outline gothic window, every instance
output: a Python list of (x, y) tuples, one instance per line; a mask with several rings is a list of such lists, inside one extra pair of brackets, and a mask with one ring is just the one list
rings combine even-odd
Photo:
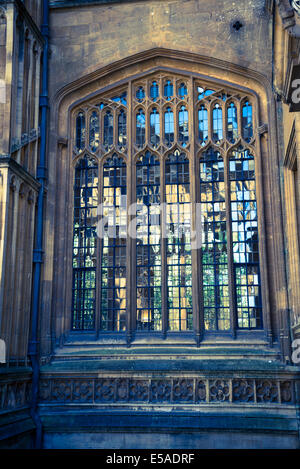
[(164, 337), (169, 334), (226, 334), (241, 330), (263, 329), (263, 306), (261, 286), (258, 210), (256, 195), (257, 140), (254, 98), (246, 93), (189, 77), (156, 73), (126, 84), (120, 89), (80, 108), (74, 114), (74, 155), (75, 161), (73, 259), (73, 286), (72, 329), (115, 334), (159, 334)]

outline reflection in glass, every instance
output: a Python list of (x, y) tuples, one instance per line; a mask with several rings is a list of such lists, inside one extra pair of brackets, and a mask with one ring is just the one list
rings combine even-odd
[(118, 116), (118, 145), (121, 149), (122, 148), (126, 147), (127, 137), (127, 128), (126, 117), (126, 113), (122, 108)]
[(160, 117), (158, 112), (155, 108), (151, 110), (150, 117), (150, 142), (153, 147), (157, 147), (159, 145), (160, 141)]
[(227, 109), (227, 137), (230, 143), (234, 143), (237, 140), (238, 136), (238, 130), (237, 113), (237, 109), (234, 103), (230, 103), (229, 107)]
[(201, 202), (202, 232), (202, 250), (203, 284), (204, 314), (205, 329), (210, 330), (228, 330), (230, 326), (227, 254), (226, 216), (225, 197), (224, 166), (224, 162), (219, 153), (210, 148), (203, 155), (200, 161), (200, 180)]
[(164, 115), (164, 139), (167, 146), (171, 146), (174, 142), (174, 116), (172, 111), (170, 107), (168, 107), (165, 112)]
[(105, 115), (104, 116), (104, 136), (103, 140), (104, 148), (107, 150), (111, 148), (113, 144), (113, 116), (111, 112), (112, 111), (107, 111)]
[(253, 122), (252, 109), (252, 105), (248, 102), (247, 102), (243, 105), (242, 110), (242, 133), (243, 137), (246, 142), (250, 142), (253, 136)]
[(137, 312), (137, 330), (143, 330), (152, 331), (161, 330), (162, 326), (161, 313), (161, 249), (160, 214), (160, 166), (158, 158), (147, 151), (144, 156), (141, 156), (136, 165), (136, 180), (137, 202), (136, 223), (137, 221), (136, 234), (137, 238), (136, 245)]
[(99, 117), (97, 111), (93, 111), (90, 117), (89, 134), (89, 145), (92, 152), (95, 152), (99, 145), (99, 141), (100, 136), (99, 131), (100, 133), (99, 121)]
[(213, 137), (213, 141), (216, 143), (220, 143), (223, 138), (223, 128), (222, 113), (222, 109), (219, 104), (216, 104), (213, 110), (213, 134), (212, 132)]
[(72, 310), (72, 330), (91, 330), (95, 328), (96, 275), (96, 251), (97, 237), (96, 230), (98, 198), (98, 168), (97, 161), (87, 155), (79, 161), (75, 169), (74, 200), (74, 221), (73, 244), (73, 287)]
[(262, 327), (261, 320), (261, 303), (260, 280), (259, 264), (258, 233), (257, 212), (255, 182), (255, 163), (253, 157), (248, 150), (241, 148), (233, 152), (229, 167), (230, 175), (231, 208), (233, 246), (233, 254), (238, 322), (238, 327), (246, 329)]
[(199, 133), (199, 140), (201, 145), (204, 146), (206, 143), (208, 139), (208, 112), (206, 108), (202, 105), (198, 111), (198, 115)]
[(184, 147), (186, 146), (189, 140), (188, 118), (188, 112), (185, 106), (181, 106), (181, 107), (178, 113), (178, 135), (179, 143)]
[(191, 254), (191, 213), (189, 175), (189, 162), (185, 154), (177, 150), (174, 153), (169, 155), (167, 159), (165, 168), (166, 172), (165, 176), (166, 204), (167, 258), (167, 288), (168, 310), (168, 326), (170, 331), (181, 331), (192, 330), (193, 326), (192, 295), (192, 277)]
[(101, 315), (100, 326), (102, 331), (123, 331), (126, 327), (126, 242), (127, 226), (126, 203), (126, 165), (122, 158), (115, 155), (106, 161), (103, 168), (103, 216), (107, 222), (104, 228), (102, 247), (101, 284)]
[(82, 150), (85, 146), (85, 129), (86, 131), (85, 124), (85, 115), (83, 112), (79, 112), (76, 119), (76, 147), (78, 150)]
[(141, 109), (140, 108), (136, 116), (136, 145), (139, 147), (143, 147), (145, 143), (145, 114), (143, 110)]

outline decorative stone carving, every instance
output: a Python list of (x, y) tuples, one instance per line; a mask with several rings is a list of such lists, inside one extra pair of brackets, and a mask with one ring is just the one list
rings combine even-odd
[(233, 401), (236, 402), (253, 402), (254, 400), (254, 381), (252, 380), (240, 379), (242, 380), (233, 380)]
[[(42, 379), (40, 383), (40, 399), (42, 403), (49, 402), (111, 404), (116, 403), (130, 403), (193, 404), (198, 405), (224, 403), (235, 405), (247, 404), (260, 405), (266, 403), (294, 404), (294, 382), (290, 380), (272, 380), (268, 379), (240, 378), (212, 379), (195, 377), (166, 379), (125, 377), (121, 378), (114, 378), (110, 377), (100, 378), (87, 377), (86, 379), (70, 378), (64, 380), (50, 377), (46, 379)], [(8, 392), (0, 386), (0, 407), (3, 400), (3, 393), (7, 396)], [(16, 390), (10, 390), (10, 394), (16, 396)], [(18, 402), (23, 401), (20, 396)]]
[(278, 389), (276, 381), (270, 380), (259, 380), (256, 382), (256, 386), (257, 402), (267, 403), (265, 402), (278, 402)]

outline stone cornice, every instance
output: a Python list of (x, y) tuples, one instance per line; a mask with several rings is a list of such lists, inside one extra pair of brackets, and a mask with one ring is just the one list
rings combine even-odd
[(33, 190), (38, 191), (40, 187), (40, 183), (29, 173), (20, 165), (13, 159), (8, 155), (0, 155), (0, 168), (7, 167), (5, 168), (10, 168), (14, 174), (15, 174), (19, 177), (30, 186)]

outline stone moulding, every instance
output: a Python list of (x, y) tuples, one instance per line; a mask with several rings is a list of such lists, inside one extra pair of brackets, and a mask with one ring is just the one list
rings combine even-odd
[(40, 404), (63, 404), (124, 404), (128, 403), (163, 404), (233, 404), (250, 404), (260, 406), (272, 404), (285, 405), (294, 405), (297, 401), (297, 388), (300, 382), (293, 379), (282, 378), (278, 379), (266, 377), (254, 378), (250, 377), (228, 378), (218, 377), (210, 378), (203, 376), (173, 377), (142, 377), (126, 376), (122, 375), (118, 377), (105, 376), (101, 377), (64, 378), (58, 377), (42, 377), (40, 384)]

